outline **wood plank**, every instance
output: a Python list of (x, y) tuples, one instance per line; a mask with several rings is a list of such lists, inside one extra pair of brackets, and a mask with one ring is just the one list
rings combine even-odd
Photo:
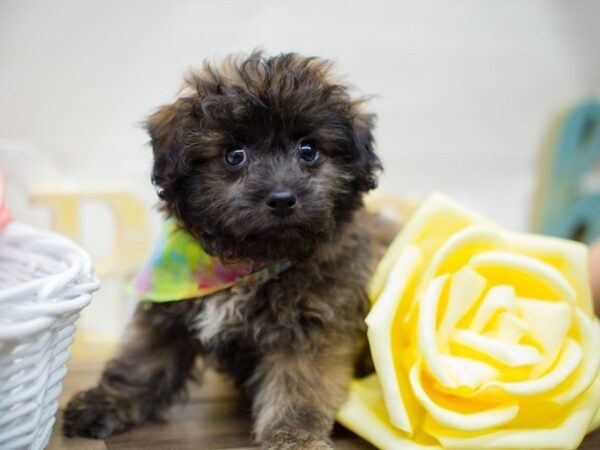
[(143, 448), (140, 446), (150, 443), (154, 446), (161, 445), (167, 448), (174, 446), (178, 448), (184, 448), (188, 446), (205, 449), (223, 449), (249, 446), (253, 445), (249, 438), (251, 430), (249, 415), (245, 406), (238, 401), (205, 401), (194, 403), (182, 404), (174, 406), (168, 415), (166, 422), (151, 424), (134, 429), (128, 433), (110, 438), (106, 441), (108, 449), (126, 449)]
[(585, 440), (584, 440), (579, 448), (579, 450), (596, 450), (600, 449), (600, 430), (598, 430), (587, 436)]
[(336, 450), (376, 450), (376, 448), (363, 440), (357, 437), (351, 439), (334, 439), (334, 445)]

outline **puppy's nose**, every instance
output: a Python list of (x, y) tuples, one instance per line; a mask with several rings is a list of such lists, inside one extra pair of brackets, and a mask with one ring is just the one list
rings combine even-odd
[(266, 200), (266, 203), (268, 207), (274, 215), (282, 217), (285, 216), (290, 215), (295, 207), (297, 202), (297, 197), (292, 191), (288, 190), (278, 190), (269, 194)]

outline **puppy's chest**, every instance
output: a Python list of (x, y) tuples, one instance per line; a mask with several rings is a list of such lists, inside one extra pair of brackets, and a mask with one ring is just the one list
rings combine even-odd
[(202, 299), (202, 308), (193, 321), (193, 329), (201, 343), (206, 347), (212, 347), (222, 341), (229, 340), (248, 333), (251, 321), (250, 316), (251, 306), (254, 302), (259, 286), (241, 283), (235, 285), (229, 289), (215, 293)]

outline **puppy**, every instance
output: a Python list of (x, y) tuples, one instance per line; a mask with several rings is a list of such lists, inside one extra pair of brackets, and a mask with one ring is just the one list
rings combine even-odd
[(140, 305), (118, 356), (107, 364), (98, 386), (73, 397), (64, 414), (64, 434), (104, 438), (159, 417), (183, 389), (197, 358), (231, 375), (251, 400), (255, 437), (265, 449), (331, 449), (330, 436), (337, 408), (342, 404), (366, 342), (364, 319), (370, 304), (365, 290), (375, 265), (396, 230), (363, 210), (363, 195), (375, 187), (380, 161), (374, 152), (373, 128), (374, 116), (363, 110), (363, 100), (351, 98), (347, 87), (333, 76), (330, 61), (288, 53), (269, 58), (257, 51), (248, 57), (231, 57), (217, 67), (209, 64), (189, 74), (177, 100), (154, 113), (147, 122), (154, 155), (153, 177), (164, 210), (211, 255), (229, 261), (269, 262), (290, 261), (290, 267), (268, 281), (237, 284), (195, 300)]

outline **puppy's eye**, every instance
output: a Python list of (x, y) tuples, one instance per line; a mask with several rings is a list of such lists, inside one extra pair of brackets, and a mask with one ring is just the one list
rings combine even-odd
[(313, 163), (317, 161), (320, 155), (320, 153), (312, 144), (308, 143), (301, 143), (299, 147), (299, 155), (302, 160), (309, 163)]
[(246, 154), (246, 150), (239, 148), (234, 149), (226, 150), (224, 157), (226, 163), (231, 166), (235, 167), (239, 167), (245, 163), (247, 158)]

